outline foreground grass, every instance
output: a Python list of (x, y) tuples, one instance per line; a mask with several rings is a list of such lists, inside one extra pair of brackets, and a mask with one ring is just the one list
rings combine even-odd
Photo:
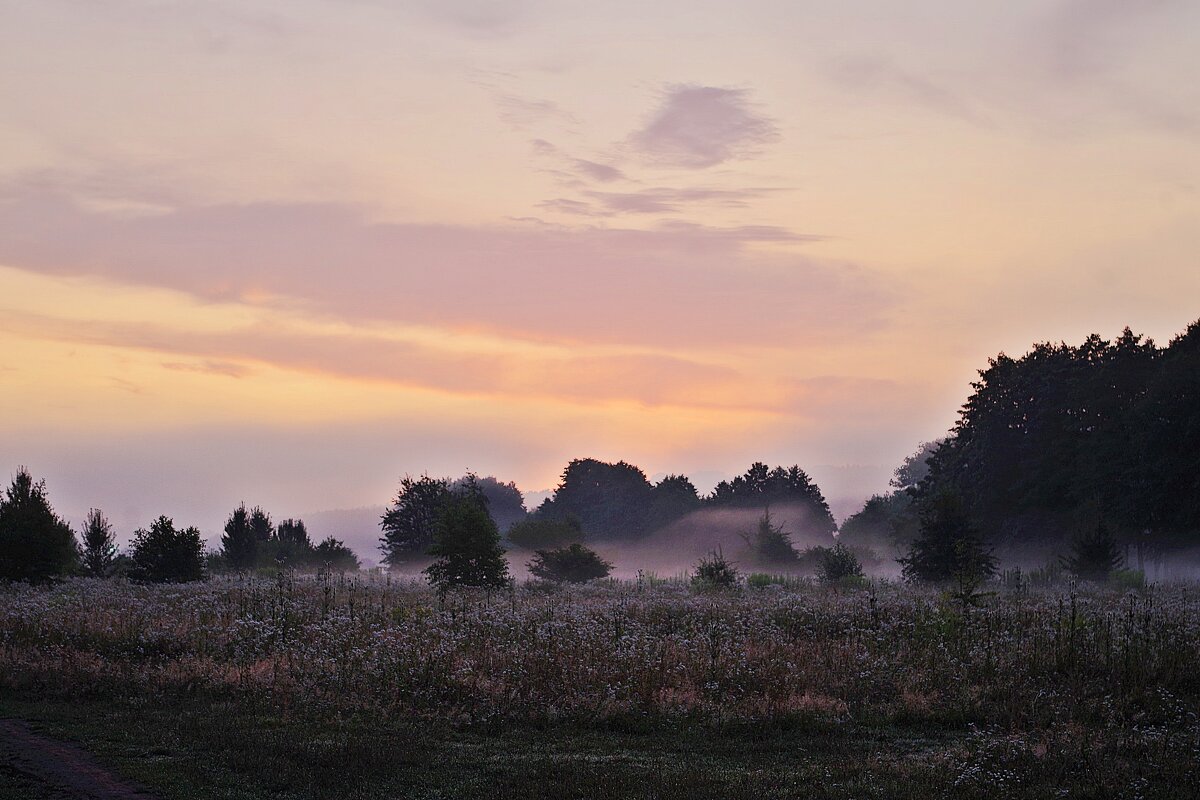
[[(1044, 763), (1020, 775), (973, 762), (982, 741), (964, 731), (889, 728), (733, 728), (719, 732), (685, 726), (677, 730), (631, 731), (568, 728), (519, 728), (487, 733), (363, 718), (343, 720), (290, 717), (232, 702), (135, 700), (77, 703), (0, 695), (0, 714), (34, 720), (43, 733), (81, 744), (118, 773), (156, 791), (164, 800), (282, 798), (664, 798), (761, 798), (1098, 797), (1194, 797), (1185, 774), (1195, 766), (1180, 762), (1180, 771), (1113, 785), (1112, 769), (1087, 759)], [(0, 799), (32, 797), (21, 777), (0, 775)]]
[[(154, 588), (88, 580), (0, 595), (0, 714), (28, 719), (44, 733), (77, 742), (118, 772), (171, 798), (559, 798), (898, 798), (1195, 797), (1200, 778), (1200, 603), (1188, 585), (1141, 595), (1104, 592), (993, 596), (980, 608), (963, 608), (932, 592), (892, 586), (846, 593), (803, 585), (784, 590), (697, 594), (684, 587), (599, 586), (567, 594), (524, 588), (510, 594), (442, 600), (423, 588), (388, 582), (278, 581)], [(0, 800), (31, 796), (29, 786), (0, 767)]]
[[(720, 732), (697, 729), (630, 731), (566, 728), (520, 728), (488, 733), (364, 718), (341, 720), (286, 717), (267, 709), (254, 710), (237, 703), (199, 700), (167, 703), (145, 700), (75, 703), (9, 695), (0, 695), (0, 714), (34, 720), (42, 733), (79, 743), (120, 774), (156, 791), (164, 798), (219, 798), (226, 800), (261, 798), (597, 798), (930, 797), (930, 790), (950, 791), (955, 776), (948, 758), (959, 737), (938, 731), (764, 730), (741, 728)], [(17, 784), (5, 793), (5, 777), (0, 773), (0, 798), (30, 797)]]

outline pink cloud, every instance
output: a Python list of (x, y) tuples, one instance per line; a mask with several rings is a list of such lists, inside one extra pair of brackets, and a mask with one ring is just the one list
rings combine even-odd
[(763, 254), (745, 247), (753, 241), (785, 241), (785, 232), (754, 227), (719, 229), (676, 224), (655, 230), (531, 226), (474, 227), (367, 222), (356, 208), (330, 204), (274, 204), (183, 206), (156, 215), (117, 215), (81, 208), (61, 192), (25, 187), (0, 204), (0, 264), (47, 274), (97, 276), (122, 282), (180, 290), (204, 299), (261, 302), (276, 296), (346, 320), (380, 320), (486, 331), (541, 340), (708, 346), (837, 340), (879, 327), (897, 295), (894, 284), (860, 267), (792, 254)]
[(629, 144), (649, 160), (663, 165), (684, 168), (706, 168), (734, 159), (749, 157), (759, 147), (778, 139), (779, 133), (774, 123), (754, 110), (746, 90), (688, 85), (675, 85), (668, 88), (660, 106), (644, 127), (629, 136)]

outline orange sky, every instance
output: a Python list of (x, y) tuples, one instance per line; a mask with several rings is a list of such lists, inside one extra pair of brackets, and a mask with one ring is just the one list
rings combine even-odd
[(186, 2), (42, 0), (4, 4), (0, 33), (0, 465), (29, 464), (69, 516), (101, 505), (127, 528), (166, 512), (211, 530), (237, 501), (261, 502), (281, 515), (386, 502), (402, 473), (480, 471), (544, 490), (571, 457), (627, 458), (653, 473), (683, 471), (708, 484), (759, 459), (807, 467), (842, 511), (884, 485), (891, 468), (921, 441), (944, 433), (986, 357), (1041, 341), (1134, 329), (1165, 340), (1200, 315), (1200, 114), (1200, 5), (1184, 2), (845, 2), (641, 3), (509, 2)]

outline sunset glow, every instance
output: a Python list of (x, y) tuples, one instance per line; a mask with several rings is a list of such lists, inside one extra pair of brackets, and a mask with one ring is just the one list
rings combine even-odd
[(859, 504), (919, 442), (943, 435), (989, 355), (1024, 352), (1032, 342), (1133, 330), (1165, 340), (1200, 315), (1199, 3), (1019, 2), (991, 6), (944, 1), (779, 3), (369, 2), (16, 1), (0, 12), (0, 462), (46, 477), (59, 510), (73, 518), (102, 505), (123, 530), (168, 512), (211, 533), (243, 498), (288, 514), (386, 503), (403, 473), (492, 474), (532, 491), (550, 488), (569, 458), (628, 459), (651, 474), (734, 475), (756, 460), (805, 466), (841, 514)]

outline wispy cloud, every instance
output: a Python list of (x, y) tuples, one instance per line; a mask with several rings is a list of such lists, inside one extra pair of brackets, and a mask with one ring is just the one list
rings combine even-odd
[(584, 159), (574, 159), (573, 163), (577, 172), (594, 180), (606, 183), (626, 179), (625, 174), (617, 167)]
[(635, 192), (618, 192), (584, 191), (584, 196), (591, 198), (607, 211), (637, 213), (674, 213), (689, 205), (706, 205), (730, 208), (745, 208), (750, 200), (755, 199), (777, 190), (761, 188), (725, 189), (696, 187), (684, 188), (656, 187)]
[(238, 379), (245, 377), (253, 373), (252, 369), (242, 364), (225, 361), (202, 360), (182, 362), (178, 361), (168, 362), (162, 362), (161, 366), (166, 369), (176, 371), (216, 375)]
[[(690, 346), (788, 340), (834, 340), (863, 334), (879, 326), (896, 298), (895, 283), (860, 267), (797, 255), (757, 253), (745, 245), (761, 239), (764, 228), (732, 227), (715, 236), (710, 228), (683, 224), (648, 230), (590, 227), (568, 228), (529, 224), (485, 227), (367, 222), (360, 209), (334, 204), (181, 205), (168, 213), (146, 216), (113, 215), (81, 207), (60, 191), (25, 189), (0, 205), (0, 263), (27, 271), (58, 275), (89, 275), (128, 283), (181, 290), (203, 299), (296, 305), (349, 321), (372, 320), (496, 332), (538, 340), (686, 344)], [(705, 189), (651, 195), (642, 200), (660, 205), (687, 202), (738, 203), (741, 195)], [(603, 196), (595, 202), (625, 207), (642, 201)]]
[(752, 155), (762, 146), (779, 139), (779, 132), (774, 122), (756, 111), (751, 102), (748, 90), (692, 85), (674, 85), (666, 88), (660, 105), (643, 127), (629, 136), (628, 144), (646, 160), (665, 166), (694, 169), (705, 168)]
[(875, 95), (891, 95), (900, 101), (914, 103), (932, 111), (985, 127), (990, 126), (991, 122), (975, 101), (964, 94), (927, 76), (903, 68), (887, 57), (876, 55), (862, 55), (839, 59), (829, 67), (828, 73), (835, 83), (844, 88), (856, 92)]
[[(494, 98), (500, 118), (513, 127), (522, 128), (533, 126), (548, 119), (570, 124), (577, 124), (578, 120), (574, 115), (564, 109), (557, 103), (549, 100), (529, 98), (509, 93), (495, 93)], [(539, 143), (545, 140), (534, 140)]]
[(161, 362), (164, 369), (212, 374), (238, 378), (253, 372), (246, 361), (337, 378), (385, 382), (404, 387), (454, 393), (563, 400), (586, 404), (617, 402), (782, 413), (788, 408), (773, 404), (769, 391), (760, 390), (748, 401), (741, 390), (750, 380), (729, 367), (662, 353), (532, 353), (449, 348), (412, 339), (404, 340), (360, 331), (336, 333), (298, 330), (284, 325), (252, 325), (221, 332), (187, 330), (141, 321), (119, 322), (62, 318), (0, 309), (0, 330), (32, 338), (132, 349), (197, 360)]

